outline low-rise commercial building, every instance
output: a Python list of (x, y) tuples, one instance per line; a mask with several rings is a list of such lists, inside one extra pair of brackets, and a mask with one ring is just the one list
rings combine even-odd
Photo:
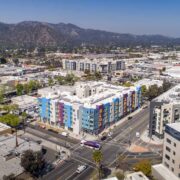
[(152, 173), (155, 178), (163, 180), (176, 180), (180, 179), (180, 123), (174, 123), (172, 124), (167, 124), (165, 128), (164, 144), (163, 149), (163, 159), (162, 164), (160, 164), (152, 166)]
[(11, 98), (12, 103), (18, 105), (18, 109), (19, 107), (20, 112), (25, 112), (30, 115), (32, 115), (37, 112), (38, 112), (38, 106), (39, 108), (37, 98), (32, 96), (26, 95), (21, 95), (23, 96), (19, 96)]
[(4, 179), (3, 178), (4, 175), (9, 176), (7, 175), (13, 174), (16, 176), (24, 172), (24, 170), (20, 163), (21, 163), (21, 158), (20, 158), (22, 153), (27, 150), (40, 151), (41, 151), (42, 148), (41, 145), (40, 145), (33, 141), (28, 140), (28, 141), (25, 140), (18, 137), (18, 147), (16, 147), (16, 137), (13, 135), (7, 134), (3, 136), (2, 134), (0, 137), (0, 179)]
[(11, 132), (11, 127), (5, 124), (1, 123), (0, 124), (0, 135), (6, 134), (7, 133), (11, 133), (12, 131)]
[(72, 87), (64, 86), (57, 86), (50, 88), (46, 88), (43, 90), (39, 90), (38, 93), (42, 96), (39, 100), (40, 117), (43, 122), (51, 124), (52, 126), (61, 127), (72, 131), (76, 134), (80, 134), (81, 130), (93, 134), (97, 134), (105, 128), (118, 121), (123, 117), (141, 107), (141, 86), (127, 88), (127, 87), (116, 86), (108, 84), (104, 82), (87, 82), (83, 83), (81, 82)]
[(177, 122), (180, 122), (180, 85), (176, 85), (176, 86), (169, 90), (153, 100), (150, 104), (150, 111), (149, 130), (149, 136), (151, 137), (154, 135), (160, 138), (163, 138), (164, 136), (164, 132), (165, 124)]

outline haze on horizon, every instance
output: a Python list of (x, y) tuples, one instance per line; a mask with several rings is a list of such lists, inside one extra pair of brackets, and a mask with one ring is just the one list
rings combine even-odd
[(180, 0), (153, 0), (149, 1), (141, 0), (119, 0), (117, 1), (107, 0), (55, 0), (51, 1), (47, 0), (0, 0), (0, 22), (9, 23), (15, 23), (23, 21), (39, 21), (53, 23), (70, 23), (74, 24), (83, 28), (87, 28), (103, 30), (114, 32), (123, 33), (128, 33), (140, 35), (145, 34), (159, 34), (174, 37), (180, 37), (180, 25), (179, 21), (180, 17)]

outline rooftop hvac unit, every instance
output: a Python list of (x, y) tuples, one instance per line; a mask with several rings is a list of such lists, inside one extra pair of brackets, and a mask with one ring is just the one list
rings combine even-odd
[(176, 100), (180, 101), (180, 97), (176, 97)]
[(175, 98), (178, 96), (174, 94), (169, 94), (169, 97), (174, 99)]
[(180, 92), (180, 88), (176, 88), (175, 91), (176, 92)]

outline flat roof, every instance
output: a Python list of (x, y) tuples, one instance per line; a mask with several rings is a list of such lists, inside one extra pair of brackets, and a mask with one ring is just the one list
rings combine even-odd
[[(27, 142), (27, 141), (18, 137), (18, 142), (19, 146), (17, 148), (15, 145), (16, 141), (15, 140), (15, 136), (14, 136), (10, 134), (6, 134), (8, 135), (4, 135), (0, 136), (0, 179), (4, 179), (3, 178), (4, 175), (8, 175), (12, 173), (16, 175), (22, 174), (21, 173), (25, 170), (21, 167), (20, 163), (21, 161), (20, 156), (13, 156), (11, 157), (12, 154), (17, 152), (21, 154), (22, 154), (23, 151), (28, 150), (30, 149), (34, 151), (38, 151), (41, 150), (41, 145), (40, 145), (35, 142), (31, 141)], [(5, 160), (6, 157), (10, 157), (10, 159), (7, 159)]]
[(176, 176), (167, 168), (162, 164), (156, 164), (158, 165), (153, 165), (152, 168), (166, 180), (178, 180), (180, 179)]
[(175, 86), (169, 90), (159, 96), (152, 101), (161, 102), (167, 102), (171, 103), (170, 102), (178, 104), (180, 104), (180, 84), (179, 84)]
[[(138, 86), (128, 87), (117, 86), (109, 84), (100, 81), (98, 82), (93, 81), (89, 82), (82, 82), (73, 87), (70, 88), (71, 91), (59, 91), (58, 87), (55, 91), (52, 91), (58, 94), (56, 96), (56, 99), (53, 100), (62, 102), (69, 103), (69, 105), (76, 103), (80, 105), (82, 104), (86, 107), (91, 108), (96, 108), (97, 105), (104, 104), (114, 101), (112, 100), (119, 97), (123, 97), (124, 94), (128, 94), (132, 92), (132, 91), (136, 91), (136, 90)], [(90, 96), (81, 98), (82, 97), (78, 97), (78, 95), (73, 95), (73, 90), (75, 93), (75, 88), (77, 92), (78, 91), (85, 90), (82, 88), (86, 88), (86, 85), (88, 88), (88, 86), (92, 88), (97, 88), (97, 90), (98, 92)], [(47, 96), (52, 99), (54, 98), (54, 94), (50, 95), (52, 96)], [(77, 86), (77, 90), (76, 88)]]
[(26, 95), (21, 95), (23, 96), (19, 96), (11, 98), (11, 99), (13, 103), (18, 105), (20, 109), (21, 108), (26, 108), (30, 107), (35, 106), (38, 104), (37, 98), (32, 96)]
[(175, 123), (167, 124), (167, 126), (168, 126), (179, 132), (180, 132), (180, 121), (179, 123)]
[(140, 170), (139, 172), (135, 172), (130, 174), (127, 174), (126, 176), (128, 180), (149, 180), (149, 178), (147, 178)]
[(0, 132), (6, 130), (6, 129), (10, 129), (11, 127), (7, 125), (0, 122)]

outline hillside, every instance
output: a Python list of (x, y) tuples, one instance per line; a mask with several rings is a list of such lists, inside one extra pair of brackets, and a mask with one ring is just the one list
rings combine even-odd
[(84, 29), (72, 24), (67, 24), (63, 23), (55, 24), (39, 22), (31, 21), (25, 21), (15, 24), (10, 24), (0, 23), (0, 46), (18, 47), (45, 46), (61, 46), (65, 45), (73, 47), (74, 46), (78, 46), (84, 43), (88, 45), (106, 46), (109, 45), (127, 46), (136, 45), (152, 45), (150, 44), (163, 45), (180, 44), (180, 38), (171, 38), (159, 35), (137, 35), (114, 33), (105, 31), (89, 29)]

